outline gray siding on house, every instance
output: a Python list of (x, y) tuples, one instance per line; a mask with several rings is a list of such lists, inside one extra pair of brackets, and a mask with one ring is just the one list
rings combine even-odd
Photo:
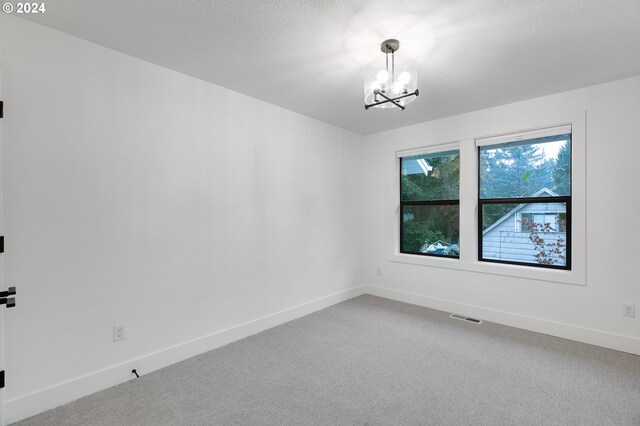
[[(564, 203), (545, 203), (543, 204), (527, 204), (517, 211), (512, 213), (495, 227), (486, 231), (483, 236), (483, 258), (490, 259), (505, 260), (536, 263), (535, 255), (540, 251), (534, 250), (534, 245), (529, 238), (531, 232), (523, 225), (520, 231), (517, 231), (516, 214), (553, 214), (564, 213), (566, 210)], [(560, 237), (566, 241), (566, 232), (554, 232), (552, 233), (540, 233), (540, 237), (544, 239), (546, 243), (556, 242)], [(554, 256), (554, 264), (564, 265), (564, 261)], [(552, 228), (557, 228), (556, 224), (551, 222)], [(545, 218), (545, 221), (551, 221)]]

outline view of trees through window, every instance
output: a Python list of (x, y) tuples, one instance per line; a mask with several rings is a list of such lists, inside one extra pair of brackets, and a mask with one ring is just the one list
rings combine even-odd
[(569, 239), (567, 233), (570, 223), (571, 171), (571, 134), (553, 136), (479, 147), (479, 190), (481, 225), (481, 259), (517, 263), (527, 263), (568, 268), (567, 253)]
[[(486, 145), (480, 144), (478, 160), (479, 182), (478, 215), (479, 260), (487, 261), (570, 269), (571, 189), (571, 134), (567, 132), (552, 133), (545, 129), (546, 135), (528, 138), (516, 137), (511, 141)], [(460, 158), (458, 149), (449, 151), (401, 157), (400, 162), (400, 251), (404, 253), (454, 257), (459, 257), (459, 221)]]
[(406, 253), (455, 257), (459, 257), (459, 175), (460, 167), (459, 150), (407, 157), (401, 158), (401, 252)]

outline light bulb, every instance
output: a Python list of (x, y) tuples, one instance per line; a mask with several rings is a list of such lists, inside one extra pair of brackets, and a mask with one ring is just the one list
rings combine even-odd
[(408, 84), (411, 78), (410, 72), (404, 71), (402, 72), (401, 72), (398, 78), (398, 80), (401, 84), (405, 85)]
[(401, 82), (396, 82), (394, 83), (393, 84), (393, 91), (397, 94), (399, 94), (403, 89), (403, 84), (399, 83)]
[(389, 78), (389, 74), (388, 71), (387, 71), (383, 69), (383, 70), (378, 71), (377, 76), (376, 75), (377, 81), (381, 84), (383, 84), (387, 82)]
[(372, 92), (376, 90), (376, 89), (380, 89), (381, 85), (380, 82), (378, 82), (377, 80), (371, 83), (371, 88)]

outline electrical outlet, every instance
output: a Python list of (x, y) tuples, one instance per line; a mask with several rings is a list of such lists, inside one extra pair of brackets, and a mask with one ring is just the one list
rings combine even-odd
[(125, 326), (123, 325), (117, 325), (113, 326), (113, 340), (114, 342), (124, 340), (125, 338)]
[(635, 305), (628, 304), (624, 304), (623, 307), (623, 316), (632, 317), (632, 318), (635, 317)]

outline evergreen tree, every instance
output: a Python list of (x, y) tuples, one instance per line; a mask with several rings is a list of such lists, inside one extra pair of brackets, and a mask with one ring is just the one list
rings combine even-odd
[(425, 243), (430, 244), (438, 240), (442, 240), (446, 238), (442, 233), (437, 230), (432, 230), (432, 226), (428, 223), (413, 219), (407, 221), (403, 223), (402, 249), (403, 251), (413, 253), (418, 253)]
[(511, 198), (531, 196), (537, 191), (551, 183), (549, 171), (550, 167), (549, 161), (544, 161), (544, 155), (536, 146), (530, 145), (511, 146), (511, 147), (482, 151), (481, 156), (485, 157), (487, 168), (481, 184), (481, 195), (485, 198)]
[(428, 158), (427, 161), (433, 169), (426, 175), (422, 173), (402, 175), (402, 199), (406, 201), (429, 200), (438, 200), (459, 199), (459, 172), (460, 166), (459, 155), (444, 156)]
[(555, 166), (553, 169), (551, 174), (553, 179), (553, 190), (560, 195), (570, 195), (571, 191), (570, 186), (571, 181), (570, 176), (570, 164), (571, 162), (569, 144), (565, 142), (559, 151)]
[[(408, 206), (403, 209), (403, 251), (418, 252), (426, 242), (431, 243), (441, 240), (451, 243), (459, 243), (459, 211), (458, 206), (445, 205), (439, 206)], [(460, 160), (458, 154), (433, 157), (424, 158), (432, 168), (431, 172), (402, 175), (402, 200), (407, 201), (415, 201), (454, 200), (459, 198), (459, 186)], [(414, 158), (402, 161), (415, 161)]]

